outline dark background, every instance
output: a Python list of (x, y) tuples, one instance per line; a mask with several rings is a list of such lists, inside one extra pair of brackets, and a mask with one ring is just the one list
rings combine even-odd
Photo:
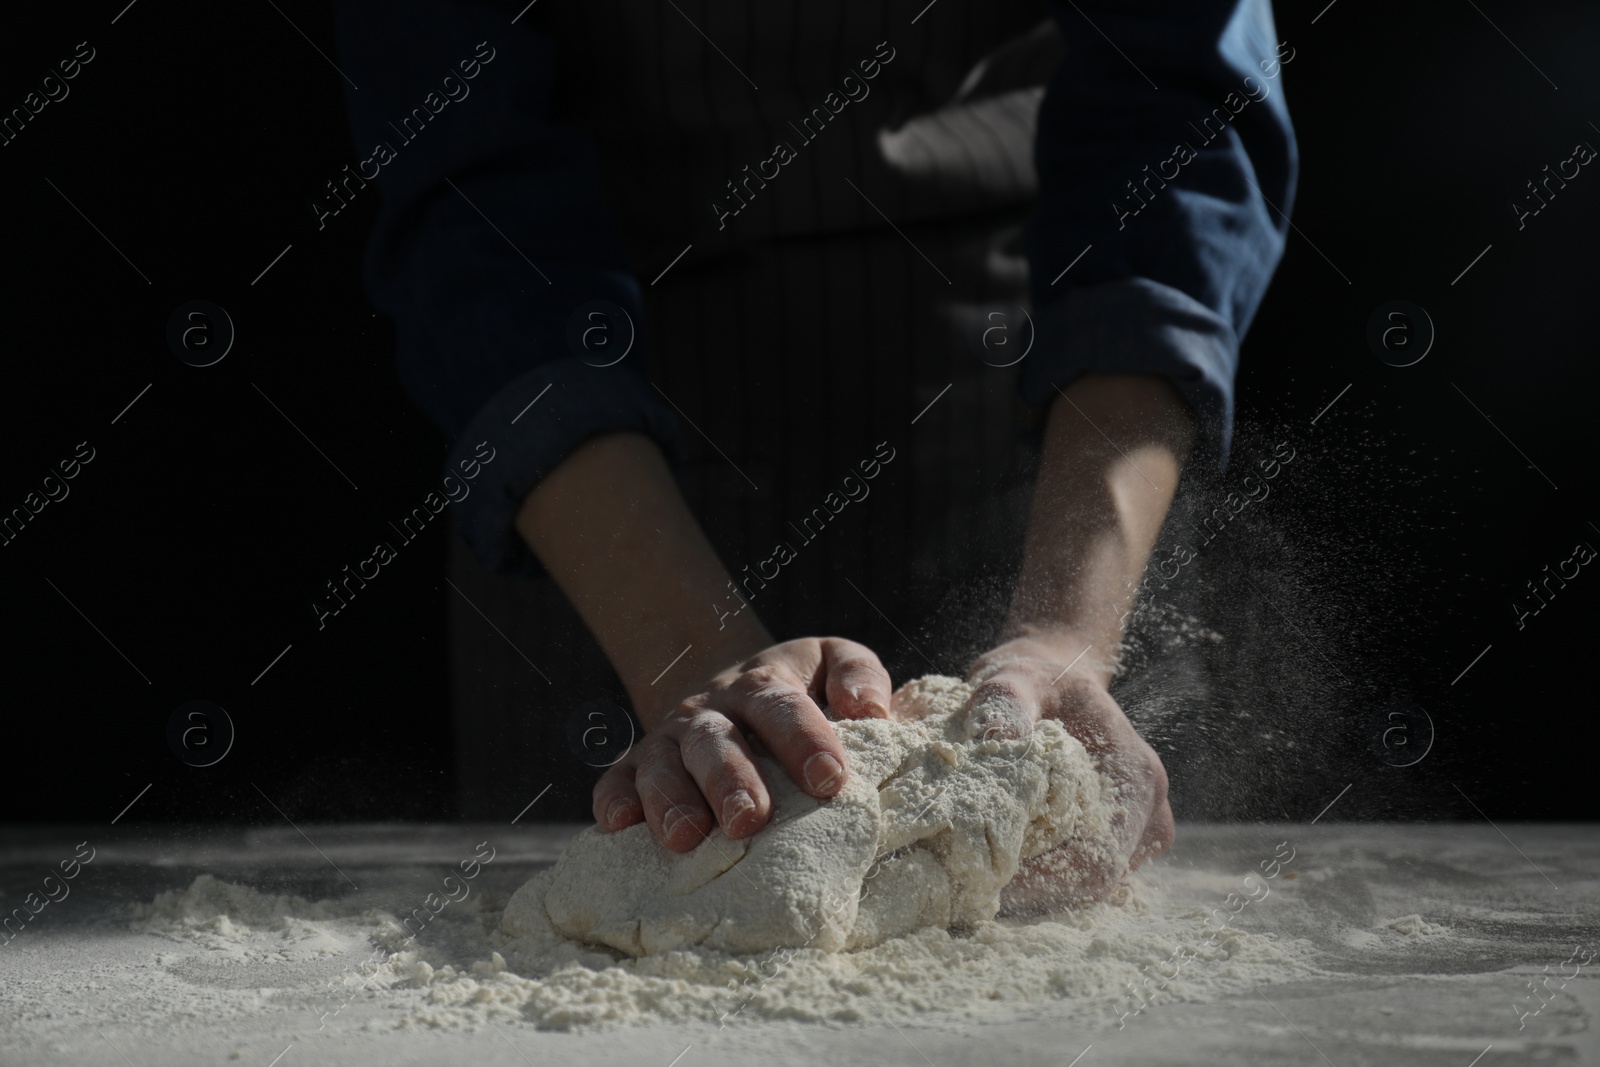
[[(9, 110), (84, 39), (98, 55), (0, 156), (6, 239), (2, 510), (9, 511), (84, 440), (96, 457), (0, 554), (5, 612), (6, 822), (108, 820), (152, 781), (136, 812), (141, 821), (266, 821), (262, 793), (295, 819), (440, 820), (455, 813), (444, 572), (448, 529), (436, 522), (320, 633), (306, 603), (436, 485), (445, 443), (402, 394), (392, 368), (392, 333), (361, 292), (360, 260), (380, 191), (372, 185), (319, 233), (309, 200), (353, 160), (342, 103), (327, 4), (192, 5), (115, 0), (54, 10), (12, 27), (1, 44), (0, 107)], [(1580, 5), (1316, 3), (1277, 4), (1279, 35), (1297, 50), (1281, 80), (1301, 139), (1302, 173), (1287, 256), (1246, 343), (1240, 385), (1242, 442), (1293, 440), (1298, 458), (1277, 489), (1275, 558), (1261, 590), (1300, 627), (1261, 620), (1279, 643), (1261, 662), (1322, 656), (1365, 695), (1297, 745), (1332, 797), (1353, 783), (1331, 817), (1478, 818), (1597, 818), (1582, 724), (1595, 711), (1590, 676), (1600, 584), (1586, 569), (1519, 631), (1510, 604), (1527, 582), (1600, 537), (1595, 496), (1594, 254), (1600, 180), (1586, 169), (1519, 233), (1510, 202), (1581, 140), (1600, 144), (1593, 49), (1600, 11)], [(1437, 735), (1427, 759), (1407, 769), (1384, 765), (1368, 747), (1372, 691), (1402, 696), (1427, 710)], [(211, 769), (185, 767), (166, 745), (167, 718), (189, 699), (215, 700), (240, 728), (234, 751)], [(238, 331), (231, 354), (210, 368), (186, 367), (164, 341), (169, 315), (193, 298), (223, 305)], [(1407, 369), (1383, 364), (1364, 340), (1369, 315), (1393, 298), (1424, 306), (1438, 333), (1427, 359)], [(543, 812), (577, 817), (585, 807), (578, 767)]]

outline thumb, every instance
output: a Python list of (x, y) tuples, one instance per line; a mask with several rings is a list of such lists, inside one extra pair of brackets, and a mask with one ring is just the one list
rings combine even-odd
[(855, 642), (837, 638), (824, 638), (821, 643), (825, 676), (825, 693), (829, 707), (842, 718), (889, 718), (892, 687), (888, 673), (872, 650)]
[(974, 691), (966, 709), (968, 734), (972, 737), (1002, 740), (1024, 737), (1031, 733), (1038, 714), (1037, 702), (1026, 698), (1021, 685), (1003, 673), (994, 676), (980, 684)]

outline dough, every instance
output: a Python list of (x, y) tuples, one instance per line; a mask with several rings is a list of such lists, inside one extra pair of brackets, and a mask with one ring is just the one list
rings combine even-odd
[(1100, 774), (1082, 744), (1054, 721), (1043, 722), (1024, 740), (973, 739), (961, 714), (972, 688), (954, 677), (930, 676), (906, 684), (894, 699), (899, 719), (834, 722), (852, 770), (845, 789), (823, 804), (803, 793), (775, 762), (757, 760), (775, 803), (772, 822), (750, 838), (732, 841), (719, 828), (691, 853), (673, 853), (658, 844), (643, 823), (610, 835), (589, 827), (571, 842), (552, 871), (523, 887), (508, 904), (503, 924), (508, 933), (546, 922), (567, 939), (641, 957), (699, 945), (734, 954), (800, 946), (832, 951), (861, 949), (928, 926), (947, 927), (991, 919), (999, 912), (1002, 891), (1024, 861), (1063, 845), (1101, 857), (1111, 854), (1114, 786)]

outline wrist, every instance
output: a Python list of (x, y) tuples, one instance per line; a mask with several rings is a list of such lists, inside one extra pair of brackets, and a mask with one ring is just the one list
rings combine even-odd
[(723, 671), (747, 660), (774, 644), (773, 638), (752, 611), (745, 611), (738, 617), (721, 619), (722, 626), (687, 625), (675, 632), (667, 644), (671, 649), (663, 659), (624, 681), (631, 701), (646, 730), (652, 729), (685, 698), (703, 689), (708, 681)]
[(1121, 639), (1120, 631), (1107, 632), (1102, 628), (1030, 621), (1008, 623), (997, 646), (977, 658), (973, 666), (974, 675), (993, 673), (1007, 664), (1020, 659), (1041, 660), (1059, 664), (1063, 673), (1069, 669), (1075, 675), (1092, 680), (1102, 688), (1108, 688), (1115, 671)]

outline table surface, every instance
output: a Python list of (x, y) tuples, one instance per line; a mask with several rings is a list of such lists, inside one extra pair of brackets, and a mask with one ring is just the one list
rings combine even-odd
[[(554, 858), (577, 826), (526, 823), (519, 825), (345, 825), (226, 830), (170, 827), (12, 827), (0, 837), (0, 901), (6, 914), (83, 840), (96, 850), (66, 899), (51, 905), (0, 951), (0, 1063), (179, 1065), (236, 1061), (263, 1067), (318, 1063), (618, 1064), (693, 1067), (725, 1063), (954, 1065), (979, 1061), (1088, 1067), (1104, 1064), (1388, 1064), (1496, 1067), (1504, 1063), (1600, 1063), (1600, 961), (1565, 968), (1572, 977), (1538, 1002), (1529, 999), (1530, 985), (1559, 973), (1577, 949), (1600, 950), (1600, 835), (1594, 825), (1386, 824), (1182, 825), (1174, 852), (1146, 870), (1154, 885), (1193, 872), (1249, 871), (1272, 841), (1292, 840), (1301, 877), (1248, 918), (1256, 930), (1316, 943), (1318, 975), (1238, 995), (1156, 1005), (1128, 1026), (1052, 1022), (1047, 1006), (1033, 1017), (992, 1024), (951, 1025), (935, 1018), (880, 1024), (649, 1025), (585, 1033), (552, 1032), (517, 1024), (435, 1031), (382, 1025), (394, 1012), (379, 996), (350, 1003), (337, 1027), (320, 1030), (293, 986), (309, 987), (368, 955), (371, 945), (352, 945), (328, 958), (278, 963), (280, 985), (253, 1014), (223, 1010), (249, 971), (204, 959), (206, 951), (130, 929), (127, 907), (206, 874), (265, 890), (317, 899), (358, 896), (391, 909), (432, 887), (439, 874), (487, 839), (497, 851), (480, 884), (504, 895)], [(1411, 913), (1451, 929), (1450, 938), (1418, 938), (1404, 953), (1359, 951), (1359, 932)], [(135, 995), (172, 985), (171, 1018), (129, 1017)]]

